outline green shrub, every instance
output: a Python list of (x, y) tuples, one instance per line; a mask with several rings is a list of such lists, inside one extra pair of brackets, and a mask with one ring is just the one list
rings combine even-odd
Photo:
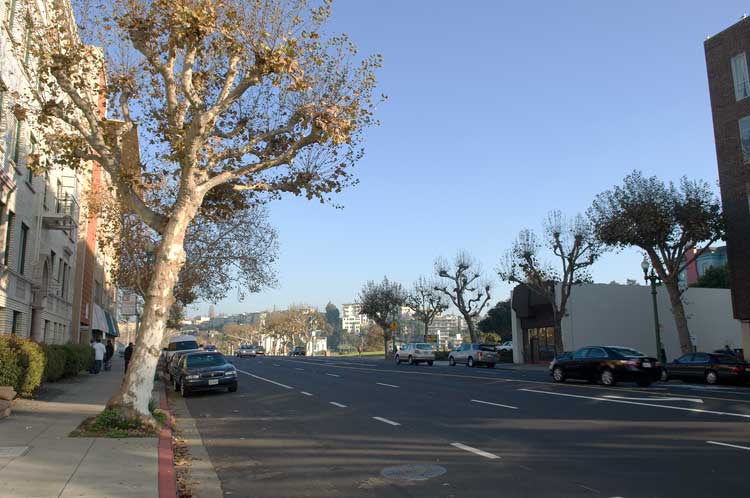
[(55, 382), (61, 379), (65, 372), (65, 365), (66, 357), (62, 346), (54, 345), (45, 345), (43, 349), (46, 357), (46, 364), (44, 374), (44, 382)]
[(0, 386), (13, 386), (14, 388), (18, 385), (18, 381), (21, 376), (21, 368), (18, 362), (18, 358), (16, 352), (8, 347), (4, 347), (2, 343), (0, 343)]
[(18, 383), (17, 392), (22, 395), (29, 396), (41, 385), (45, 368), (46, 360), (42, 347), (33, 341), (21, 339), (15, 340), (18, 357), (18, 362), (22, 371)]
[(435, 351), (435, 360), (438, 361), (447, 361), (449, 356), (449, 352), (447, 351)]

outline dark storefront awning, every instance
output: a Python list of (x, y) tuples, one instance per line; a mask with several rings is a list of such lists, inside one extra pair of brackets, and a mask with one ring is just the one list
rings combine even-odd
[(119, 337), (119, 329), (116, 322), (110, 313), (98, 305), (94, 304), (94, 314), (92, 324), (92, 329), (100, 332), (110, 337)]

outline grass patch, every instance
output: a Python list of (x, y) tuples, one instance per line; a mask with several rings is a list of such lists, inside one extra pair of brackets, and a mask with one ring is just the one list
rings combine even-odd
[[(85, 420), (69, 435), (72, 437), (98, 437), (117, 438), (140, 437), (154, 437), (158, 435), (158, 428), (152, 424), (140, 418), (126, 418), (116, 411), (107, 409), (102, 412), (98, 415)], [(166, 424), (166, 415), (160, 411), (155, 411), (154, 416), (159, 426)]]
[(359, 357), (357, 356), (368, 357), (378, 356), (383, 357), (385, 352), (381, 351), (375, 351), (373, 352), (362, 352), (361, 355), (356, 352), (346, 353), (339, 353), (338, 356), (343, 357)]

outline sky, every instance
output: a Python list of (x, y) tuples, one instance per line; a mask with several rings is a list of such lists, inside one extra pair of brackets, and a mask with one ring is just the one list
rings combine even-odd
[[(685, 175), (716, 185), (718, 180), (703, 47), (703, 41), (739, 20), (750, 8), (740, 1), (705, 2), (697, 0), (605, 2), (598, 0), (558, 1), (336, 0), (329, 31), (348, 33), (363, 54), (381, 53), (385, 67), (378, 73), (379, 89), (389, 99), (377, 109), (380, 126), (366, 132), (366, 154), (353, 171), (361, 182), (334, 199), (343, 209), (287, 196), (269, 206), (270, 219), (279, 232), (278, 287), (238, 300), (236, 291), (215, 306), (217, 312), (234, 313), (285, 307), (292, 302), (319, 306), (353, 302), (365, 281), (387, 277), (408, 286), (420, 275), (431, 275), (436, 256), (450, 257), (463, 248), (476, 257), (494, 283), (492, 302), (509, 297), (511, 286), (500, 281), (496, 272), (499, 260), (523, 227), (540, 231), (547, 213), (556, 208), (571, 216), (588, 208), (595, 195), (616, 185), (634, 168), (669, 181)], [(606, 254), (591, 268), (595, 282), (642, 280), (641, 255), (636, 249)], [(193, 313), (208, 313), (208, 302), (191, 307)]]

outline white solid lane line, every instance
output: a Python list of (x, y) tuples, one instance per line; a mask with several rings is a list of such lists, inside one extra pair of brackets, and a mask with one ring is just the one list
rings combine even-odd
[(304, 370), (303, 368), (295, 368), (295, 370), (301, 371), (305, 371)]
[(341, 408), (345, 408), (348, 406), (343, 404), (335, 402), (328, 402), (332, 405)]
[(494, 454), (490, 453), (468, 446), (461, 443), (451, 443), (451, 446), (482, 456), (489, 459), (499, 459), (500, 457)]
[(660, 408), (699, 413), (746, 418), (750, 418), (750, 414), (745, 414), (707, 410), (692, 408), (679, 407), (667, 405), (661, 405), (649, 403), (629, 401), (618, 399), (568, 394), (548, 391), (544, 391), (529, 389), (519, 389), (519, 391), (558, 396), (586, 399), (609, 402), (627, 404)]
[(292, 387), (284, 384), (268, 379), (261, 377), (245, 371), (243, 370), (238, 369), (236, 370), (244, 374), (263, 381), (288, 389), (295, 389)]
[(471, 402), (500, 407), (512, 409), (516, 410), (519, 408), (514, 406), (495, 403), (493, 402), (484, 401), (480, 400), (472, 399)]
[(339, 377), (341, 376), (337, 374), (327, 373), (326, 374), (326, 375), (334, 377)]
[(281, 365), (274, 363), (274, 364), (272, 365), (277, 367)]
[(719, 442), (713, 441), (706, 441), (706, 443), (716, 445), (728, 447), (750, 451), (750, 447), (743, 446), (726, 443)]
[(374, 416), (376, 417), (371, 417), (375, 420), (394, 426), (400, 426), (401, 424), (397, 422), (381, 417)]
[(399, 388), (399, 386), (390, 384), (377, 382), (376, 384), (379, 385), (394, 388)]
[(654, 397), (646, 398), (634, 398), (621, 396), (611, 395), (605, 395), (602, 397), (613, 399), (617, 399), (631, 401), (655, 401), (659, 402), (666, 401), (685, 401), (698, 403), (702, 404), (704, 400), (696, 398), (667, 397), (662, 397), (658, 398)]
[(301, 393), (302, 394), (308, 396), (312, 396), (312, 394), (308, 392), (304, 391), (300, 391)]

